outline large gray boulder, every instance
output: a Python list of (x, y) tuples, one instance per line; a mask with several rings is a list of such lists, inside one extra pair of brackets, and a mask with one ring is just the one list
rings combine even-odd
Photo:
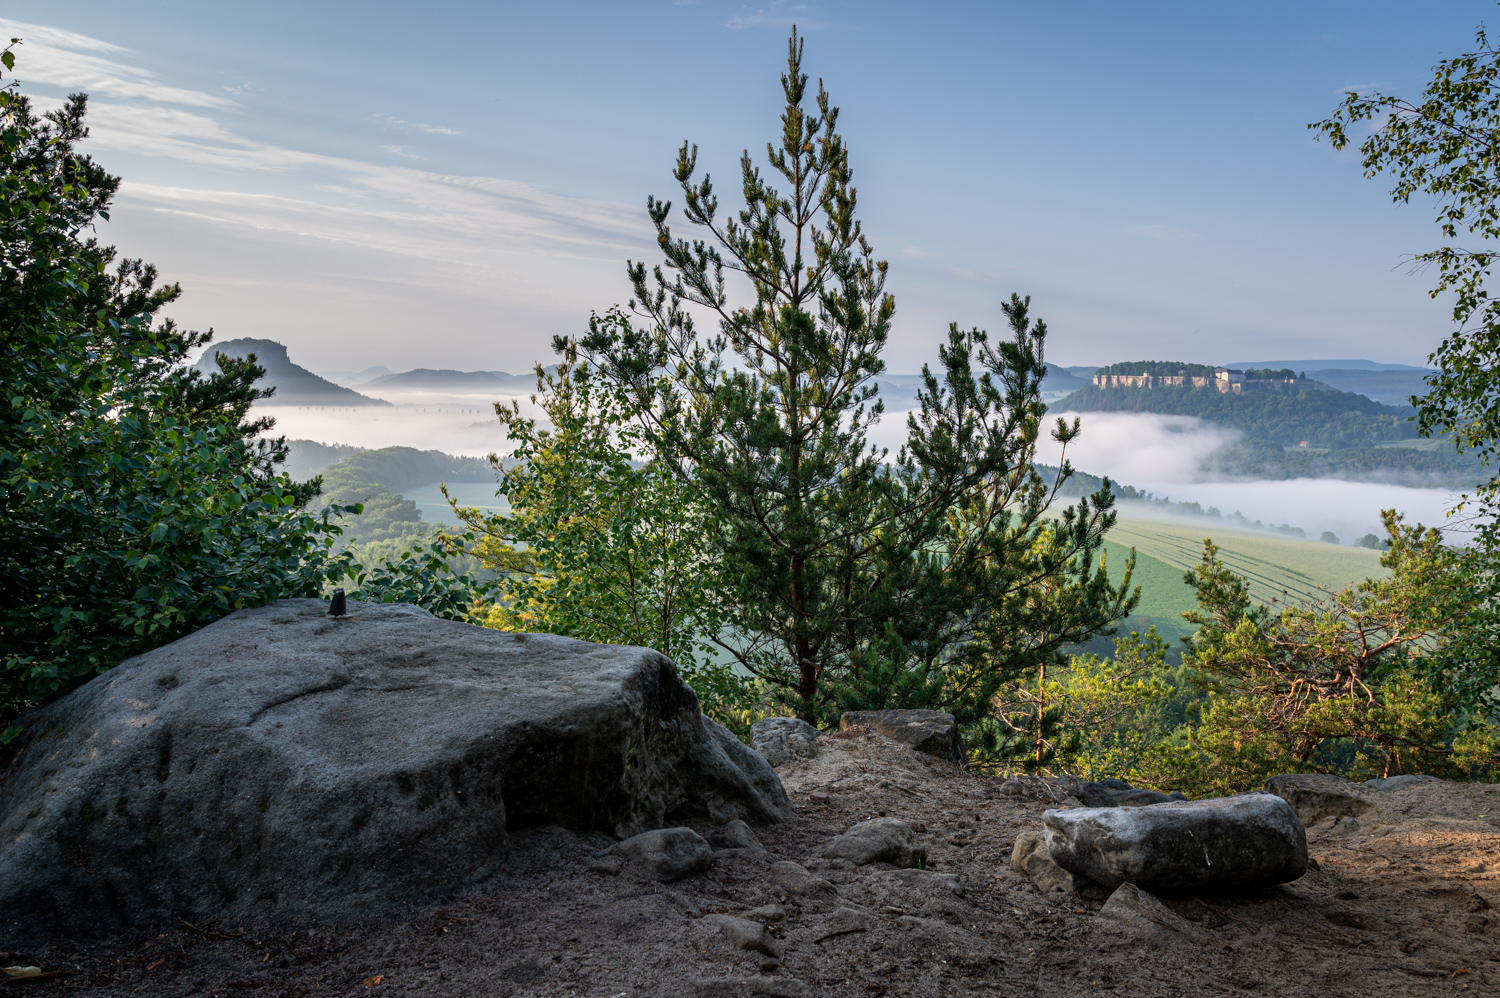
[(815, 758), (819, 753), (818, 739), (822, 733), (816, 727), (799, 718), (789, 717), (773, 717), (761, 719), (750, 727), (750, 744), (775, 768), (799, 758)]
[(1296, 879), (1306, 873), (1308, 858), (1305, 830), (1287, 801), (1268, 793), (1257, 792), (1219, 799), (1161, 803), (1143, 807), (1053, 809), (1044, 812), (1047, 852), (1065, 870), (1112, 888), (1128, 882), (1150, 890), (1170, 892), (1277, 884)]
[(26, 731), (0, 762), (0, 872), (0, 939), (102, 931), (262, 904), (327, 916), (444, 895), (504, 867), (512, 830), (549, 824), (626, 836), (688, 821), (776, 820), (791, 812), (779, 779), (762, 758), (699, 712), (696, 697), (665, 657), (648, 649), (598, 645), (547, 635), (510, 634), (439, 619), (414, 606), (352, 603), (348, 617), (328, 618), (320, 600), (290, 600), (236, 613), (163, 648), (132, 659), (22, 720)]
[(955, 717), (949, 713), (932, 710), (910, 710), (850, 711), (843, 714), (840, 720), (840, 731), (847, 731), (854, 727), (865, 727), (921, 752), (962, 765), (966, 763), (966, 753)]

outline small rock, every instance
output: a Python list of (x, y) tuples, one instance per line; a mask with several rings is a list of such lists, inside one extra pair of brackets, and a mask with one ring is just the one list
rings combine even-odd
[(901, 867), (915, 867), (925, 861), (926, 853), (917, 843), (911, 827), (898, 819), (886, 817), (870, 819), (857, 824), (825, 845), (823, 855), (828, 858), (843, 858), (860, 865), (876, 862), (889, 862)]
[(1018, 836), (1013, 847), (1011, 858), (1011, 865), (1014, 872), (1024, 875), (1026, 874), (1025, 860), (1034, 852), (1045, 845), (1045, 833), (1043, 829), (1035, 828), (1022, 831)]
[(712, 861), (712, 850), (707, 841), (690, 828), (680, 827), (649, 831), (621, 841), (612, 848), (613, 853), (626, 859), (638, 872), (662, 882), (670, 882), (707, 871)]
[(700, 923), (709, 926), (716, 927), (722, 936), (736, 949), (759, 952), (777, 959), (781, 958), (781, 949), (764, 924), (758, 921), (721, 914), (712, 914), (700, 919)]
[(1155, 804), (1164, 803), (1174, 799), (1185, 800), (1185, 796), (1179, 795), (1175, 798), (1161, 792), (1147, 789), (1132, 789), (1124, 791), (1118, 791), (1113, 794), (1115, 802), (1118, 806), (1150, 806)]
[(1157, 899), (1132, 883), (1124, 883), (1115, 889), (1094, 919), (1094, 927), (1135, 935), (1158, 936), (1172, 934), (1196, 936), (1198, 931), (1186, 920), (1169, 909)]
[(1102, 786), (1109, 790), (1128, 791), (1133, 789), (1130, 784), (1122, 779), (1110, 777), (1106, 777), (1096, 781)]
[(1047, 852), (1055, 863), (1073, 873), (1112, 888), (1127, 882), (1149, 889), (1168, 891), (1187, 891), (1215, 887), (1265, 886), (1295, 880), (1306, 872), (1308, 856), (1305, 832), (1290, 804), (1274, 794), (1256, 792), (1227, 798), (1166, 803), (1136, 808), (1093, 808), (1044, 811)]
[(1071, 894), (1081, 885), (1079, 879), (1052, 860), (1045, 845), (1045, 833), (1043, 829), (1028, 829), (1019, 834), (1012, 851), (1011, 864), (1013, 871), (1029, 877), (1043, 893), (1056, 893)]
[(1404, 789), (1408, 787), (1430, 782), (1441, 782), (1438, 778), (1426, 775), (1412, 774), (1405, 774), (1392, 777), (1371, 779), (1363, 782), (1362, 786), (1387, 792)]
[(846, 731), (853, 727), (862, 726), (926, 754), (964, 765), (967, 757), (956, 720), (951, 713), (929, 710), (887, 710), (883, 711), (850, 711), (843, 714), (840, 721), (840, 731)]
[(1023, 796), (1025, 793), (1025, 788), (1023, 784), (1015, 780), (1006, 780), (999, 786), (999, 792), (1007, 796)]
[(1464, 916), (1464, 927), (1466, 931), (1477, 933), (1482, 933), (1488, 925), (1490, 920), (1488, 916), (1478, 913), (1469, 913)]
[(789, 717), (775, 717), (761, 720), (752, 725), (750, 732), (750, 745), (774, 767), (778, 767), (797, 758), (815, 758), (819, 753), (818, 740), (821, 734), (819, 730), (801, 719)]
[(1340, 777), (1324, 774), (1286, 774), (1267, 779), (1265, 790), (1282, 798), (1290, 804), (1305, 827), (1327, 817), (1353, 817), (1363, 813), (1373, 807), (1361, 785)]
[(716, 848), (732, 848), (751, 849), (764, 851), (764, 847), (744, 820), (735, 819), (722, 826), (711, 831), (707, 837), (709, 843)]
[(780, 904), (767, 904), (743, 913), (744, 918), (764, 924), (778, 924), (786, 920), (786, 911)]
[(798, 900), (814, 904), (829, 903), (837, 900), (839, 896), (833, 884), (827, 880), (813, 875), (800, 865), (789, 861), (781, 861), (771, 865), (768, 879), (772, 888)]

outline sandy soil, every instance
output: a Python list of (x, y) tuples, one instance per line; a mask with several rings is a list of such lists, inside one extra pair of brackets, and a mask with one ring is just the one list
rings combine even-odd
[[(0, 953), (3, 964), (32, 964), (70, 976), (5, 985), (14, 994), (578, 996), (584, 998), (659, 996), (823, 996), (1075, 995), (1107, 991), (1123, 995), (1405, 995), (1500, 992), (1500, 787), (1431, 783), (1382, 795), (1377, 808), (1353, 819), (1325, 819), (1308, 830), (1317, 869), (1293, 884), (1255, 892), (1167, 900), (1192, 930), (1132, 934), (1092, 924), (1107, 892), (1047, 896), (1008, 867), (1011, 843), (1049, 807), (1068, 804), (1061, 782), (1028, 779), (1023, 797), (1002, 795), (999, 778), (967, 773), (869, 734), (825, 737), (830, 751), (780, 770), (797, 813), (785, 824), (756, 829), (768, 851), (721, 850), (708, 874), (665, 886), (604, 871), (593, 857), (610, 839), (552, 828), (520, 833), (512, 869), (443, 905), (380, 914), (358, 924), (294, 924), (230, 919), (90, 943), (60, 943), (39, 951)], [(929, 851), (928, 875), (818, 859), (820, 844), (859, 820), (883, 814), (910, 822)], [(779, 905), (787, 916), (770, 927), (782, 958), (733, 948), (706, 914), (742, 914)], [(797, 861), (832, 889), (809, 880), (800, 894), (772, 886), (771, 863)]]

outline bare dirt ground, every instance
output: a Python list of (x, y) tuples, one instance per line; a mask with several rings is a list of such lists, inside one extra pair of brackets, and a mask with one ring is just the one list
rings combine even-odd
[[(593, 858), (610, 839), (549, 828), (519, 833), (512, 869), (445, 903), (331, 925), (227, 919), (90, 943), (60, 943), (39, 951), (0, 953), (3, 964), (34, 964), (69, 976), (0, 985), (16, 994), (577, 996), (583, 998), (662, 996), (759, 996), (1154, 995), (1386, 996), (1460, 993), (1500, 994), (1500, 786), (1429, 783), (1382, 795), (1378, 807), (1355, 818), (1325, 819), (1308, 830), (1317, 869), (1293, 884), (1240, 894), (1166, 900), (1189, 926), (1134, 933), (1093, 923), (1107, 892), (1046, 896), (1008, 866), (1011, 843), (1049, 807), (1070, 805), (1059, 782), (1028, 779), (1022, 797), (1002, 795), (999, 777), (967, 773), (869, 734), (826, 735), (824, 756), (789, 764), (779, 771), (797, 809), (792, 821), (756, 830), (768, 851), (722, 850), (709, 873), (665, 886), (607, 872)], [(883, 814), (911, 823), (929, 852), (928, 874), (820, 860), (820, 844), (860, 820)], [(786, 918), (770, 925), (781, 958), (733, 948), (707, 914), (773, 918), (778, 905)], [(770, 869), (778, 861), (794, 861), (812, 874), (800, 881)]]

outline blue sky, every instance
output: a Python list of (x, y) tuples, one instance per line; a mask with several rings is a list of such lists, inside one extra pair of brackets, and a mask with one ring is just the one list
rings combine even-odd
[(16, 70), (23, 89), (45, 102), (82, 88), (95, 100), (93, 152), (126, 182), (106, 237), (185, 286), (175, 317), (225, 338), (262, 335), (288, 343), (294, 359), (318, 370), (424, 366), (520, 370), (549, 357), (551, 336), (583, 329), (589, 313), (628, 298), (623, 259), (650, 257), (645, 195), (673, 196), (669, 171), (678, 144), (691, 138), (728, 199), (741, 149), (762, 150), (775, 129), (786, 34), (794, 20), (807, 36), (806, 69), (830, 88), (851, 148), (865, 229), (890, 266), (899, 311), (887, 363), (897, 373), (930, 361), (949, 322), (997, 328), (1000, 300), (1019, 290), (1052, 328), (1049, 359), (1068, 365), (1157, 357), (1193, 361), (1351, 357), (1419, 364), (1447, 329), (1447, 306), (1426, 296), (1430, 275), (1409, 275), (1404, 258), (1436, 244), (1431, 205), (1392, 206), (1385, 181), (1361, 179), (1357, 158), (1314, 141), (1305, 124), (1329, 114), (1346, 87), (1416, 95), (1437, 60), (1469, 49), (1476, 23), (1500, 20), (1491, 2), (1397, 3), (818, 3), (763, 6), (713, 2), (490, 4), (88, 2), (9, 0), (3, 31), (24, 37)]

